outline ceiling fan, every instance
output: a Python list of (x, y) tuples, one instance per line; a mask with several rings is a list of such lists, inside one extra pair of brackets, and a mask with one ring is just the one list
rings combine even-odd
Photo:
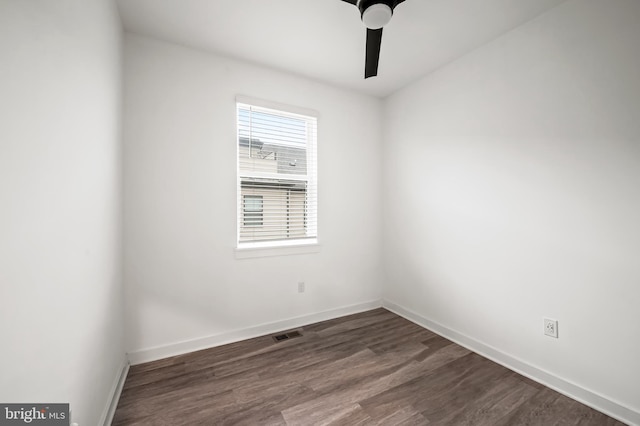
[(360, 10), (361, 18), (367, 29), (366, 49), (365, 70), (365, 79), (377, 75), (383, 28), (390, 20), (395, 7), (406, 0), (342, 0), (355, 6)]

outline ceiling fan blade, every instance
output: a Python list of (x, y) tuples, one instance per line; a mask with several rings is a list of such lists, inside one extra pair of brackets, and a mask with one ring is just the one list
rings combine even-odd
[(377, 75), (377, 74), (383, 29), (382, 28), (374, 30), (367, 28), (366, 52), (365, 75), (365, 79)]

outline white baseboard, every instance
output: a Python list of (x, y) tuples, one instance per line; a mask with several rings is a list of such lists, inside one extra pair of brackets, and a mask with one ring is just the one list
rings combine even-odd
[(382, 306), (381, 300), (367, 302), (338, 308), (330, 310), (260, 325), (248, 328), (192, 340), (132, 352), (128, 354), (129, 362), (134, 365), (209, 348), (265, 335), (343, 316), (378, 308)]
[(110, 397), (101, 417), (101, 420), (98, 424), (105, 426), (110, 426), (112, 422), (128, 372), (130, 365), (125, 355), (123, 359), (117, 375), (114, 380), (110, 394)]
[(382, 305), (386, 309), (395, 313), (464, 347), (526, 377), (527, 377), (622, 422), (632, 425), (640, 426), (640, 412), (634, 410), (595, 392), (584, 388), (569, 381), (556, 376), (546, 371), (463, 334), (432, 321), (412, 311), (390, 301), (383, 300)]

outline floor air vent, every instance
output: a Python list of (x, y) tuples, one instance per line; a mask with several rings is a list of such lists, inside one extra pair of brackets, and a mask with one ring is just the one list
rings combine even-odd
[(278, 342), (297, 337), (301, 337), (302, 333), (299, 331), (290, 331), (292, 332), (288, 332), (276, 335), (273, 336), (274, 341)]

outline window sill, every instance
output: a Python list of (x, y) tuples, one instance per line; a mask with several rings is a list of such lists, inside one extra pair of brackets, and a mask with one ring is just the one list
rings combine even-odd
[(316, 253), (320, 252), (321, 246), (315, 238), (314, 240), (305, 240), (304, 242), (266, 243), (248, 243), (238, 246), (235, 250), (235, 258), (240, 259), (275, 256), (284, 256)]

